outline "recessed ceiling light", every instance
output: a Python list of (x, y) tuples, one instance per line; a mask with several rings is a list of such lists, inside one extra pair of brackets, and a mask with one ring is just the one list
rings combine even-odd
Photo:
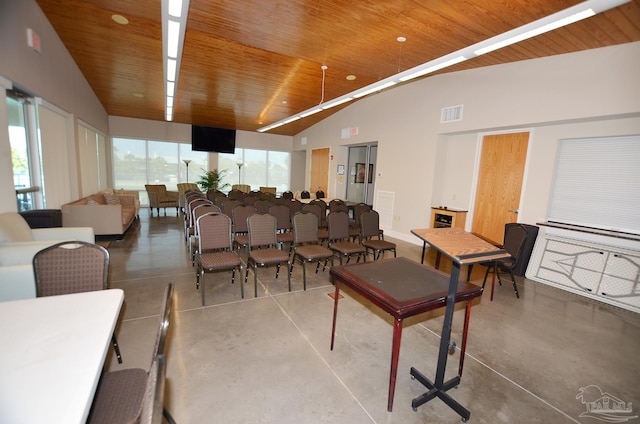
[(141, 93), (133, 93), (132, 95), (137, 98), (142, 98), (145, 96)]
[(112, 20), (119, 24), (123, 25), (127, 25), (129, 22), (129, 20), (125, 17), (121, 15), (117, 14), (115, 14), (111, 16)]
[(287, 102), (288, 101), (284, 100), (283, 99), (282, 104), (287, 104)]
[(356, 76), (354, 75), (347, 75), (346, 78), (347, 80), (352, 81), (356, 79)]
[(397, 41), (401, 43), (406, 42), (406, 38), (402, 36), (398, 36), (400, 37), (397, 37)]

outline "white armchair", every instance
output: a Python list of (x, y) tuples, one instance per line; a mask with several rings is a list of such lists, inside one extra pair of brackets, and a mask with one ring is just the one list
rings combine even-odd
[(35, 280), (32, 265), (33, 256), (39, 251), (46, 247), (62, 241), (77, 240), (95, 243), (94, 229), (90, 227), (66, 227), (31, 229), (25, 220), (17, 212), (0, 213), (0, 301), (15, 300), (36, 297)]

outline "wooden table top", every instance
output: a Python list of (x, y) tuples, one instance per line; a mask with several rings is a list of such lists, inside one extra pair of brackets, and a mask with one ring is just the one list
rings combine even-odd
[(507, 252), (476, 236), (459, 228), (431, 228), (427, 229), (415, 229), (411, 230), (412, 233), (459, 265), (467, 265), (511, 257)]
[[(434, 309), (445, 306), (450, 283), (450, 276), (439, 271), (403, 257), (398, 257), (363, 263), (331, 267), (330, 274), (335, 279), (358, 292), (382, 309), (396, 318), (404, 318)], [(460, 282), (457, 287), (456, 302), (467, 300), (482, 295), (482, 288), (466, 282)]]

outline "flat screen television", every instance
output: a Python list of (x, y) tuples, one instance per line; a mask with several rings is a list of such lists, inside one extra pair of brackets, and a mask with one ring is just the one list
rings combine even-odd
[(235, 142), (236, 130), (227, 129), (203, 126), (192, 125), (192, 151), (200, 151), (226, 153), (234, 153), (235, 149)]

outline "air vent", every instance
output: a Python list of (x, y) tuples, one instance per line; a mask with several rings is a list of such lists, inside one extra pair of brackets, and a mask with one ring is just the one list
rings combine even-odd
[(441, 123), (451, 122), (458, 121), (462, 120), (463, 109), (463, 105), (454, 106), (442, 108), (441, 113)]

